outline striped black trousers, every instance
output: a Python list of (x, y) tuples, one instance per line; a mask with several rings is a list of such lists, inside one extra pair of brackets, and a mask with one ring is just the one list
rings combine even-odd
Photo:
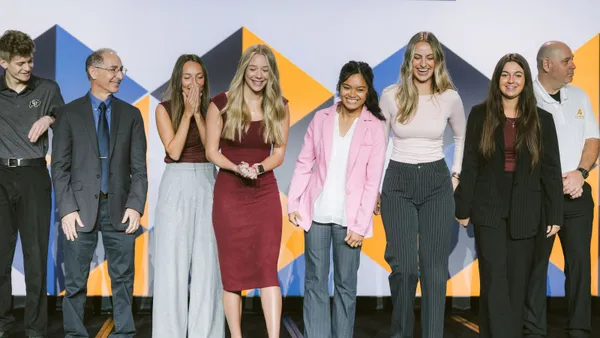
[(391, 337), (396, 338), (413, 336), (414, 316), (414, 301), (417, 283), (420, 277), (422, 294), (421, 321), (423, 338), (436, 338), (443, 337), (446, 288), (448, 276), (448, 260), (450, 252), (452, 228), (454, 220), (454, 203), (451, 179), (447, 165), (443, 159), (434, 162), (418, 164), (409, 164), (391, 161), (386, 171), (381, 196), (381, 212), (387, 240), (385, 258), (392, 270), (389, 279), (393, 308)]

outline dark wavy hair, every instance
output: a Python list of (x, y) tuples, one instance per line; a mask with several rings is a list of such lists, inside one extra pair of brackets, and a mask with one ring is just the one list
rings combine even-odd
[(385, 120), (385, 118), (381, 112), (378, 95), (373, 86), (374, 76), (372, 68), (366, 62), (356, 61), (350, 61), (342, 67), (336, 89), (339, 93), (342, 84), (351, 76), (359, 73), (363, 78), (368, 87), (365, 105), (370, 112), (379, 120)]
[(177, 131), (183, 115), (185, 107), (184, 97), (182, 91), (182, 81), (183, 67), (186, 62), (191, 61), (197, 63), (201, 66), (204, 77), (204, 86), (201, 93), (200, 104), (200, 112), (205, 118), (210, 101), (209, 86), (210, 83), (207, 69), (202, 59), (198, 56), (194, 54), (182, 54), (177, 60), (174, 66), (167, 88), (163, 94), (163, 100), (170, 100), (172, 119), (172, 126), (175, 132)]
[(505, 123), (506, 119), (502, 103), (503, 94), (501, 93), (499, 82), (505, 65), (510, 62), (515, 62), (524, 70), (524, 87), (518, 98), (516, 128), (517, 126), (516, 149), (518, 153), (526, 147), (531, 155), (531, 168), (533, 169), (540, 160), (541, 152), (540, 129), (540, 125), (530, 68), (525, 58), (519, 54), (513, 53), (504, 56), (499, 60), (495, 68), (490, 84), (488, 95), (486, 101), (486, 113), (483, 125), (481, 140), (479, 146), (479, 150), (485, 159), (491, 159), (496, 150), (495, 132), (497, 128)]

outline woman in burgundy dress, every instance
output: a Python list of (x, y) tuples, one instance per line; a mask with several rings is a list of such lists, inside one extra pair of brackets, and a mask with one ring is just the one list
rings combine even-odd
[(286, 100), (282, 96), (279, 80), (279, 73), (273, 52), (266, 45), (255, 45), (248, 48), (242, 55), (228, 92), (219, 94), (214, 97), (207, 114), (207, 141), (206, 154), (208, 159), (220, 168), (215, 185), (213, 208), (213, 220), (224, 292), (223, 299), (225, 314), (232, 338), (241, 338), (241, 291), (259, 288), (269, 337), (279, 337), (281, 310), (281, 294), (277, 270), (282, 228), (282, 213), (279, 191), (273, 170), (283, 163), (289, 128), (289, 111)]

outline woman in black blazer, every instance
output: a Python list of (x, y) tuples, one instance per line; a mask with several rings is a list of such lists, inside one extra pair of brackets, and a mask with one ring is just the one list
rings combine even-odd
[(563, 194), (558, 143), (552, 115), (536, 106), (531, 73), (526, 60), (520, 54), (506, 54), (496, 65), (486, 101), (482, 104), (473, 107), (468, 119), (462, 172), (459, 185), (455, 191), (456, 219), (465, 227), (471, 222), (474, 226), (480, 273), (480, 337), (522, 337), (524, 301), (530, 273), (536, 235), (545, 230), (541, 235), (552, 236), (560, 229), (563, 217)]

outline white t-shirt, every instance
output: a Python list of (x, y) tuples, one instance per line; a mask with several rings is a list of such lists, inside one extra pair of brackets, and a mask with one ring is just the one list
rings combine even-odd
[(355, 119), (352, 125), (344, 137), (340, 137), (339, 118), (339, 114), (335, 120), (333, 131), (332, 151), (326, 178), (321, 192), (315, 201), (313, 207), (313, 221), (320, 223), (334, 223), (343, 226), (347, 226), (347, 220), (345, 204), (346, 192), (346, 179), (349, 151), (353, 135), (358, 119)]
[(600, 133), (598, 123), (591, 105), (591, 102), (588, 96), (581, 88), (568, 84), (560, 89), (560, 98), (561, 102), (557, 102), (544, 88), (540, 83), (538, 77), (534, 82), (534, 90), (537, 100), (537, 106), (552, 114), (556, 128), (559, 146), (562, 171), (564, 173), (578, 169), (586, 139), (595, 138), (600, 138)]

